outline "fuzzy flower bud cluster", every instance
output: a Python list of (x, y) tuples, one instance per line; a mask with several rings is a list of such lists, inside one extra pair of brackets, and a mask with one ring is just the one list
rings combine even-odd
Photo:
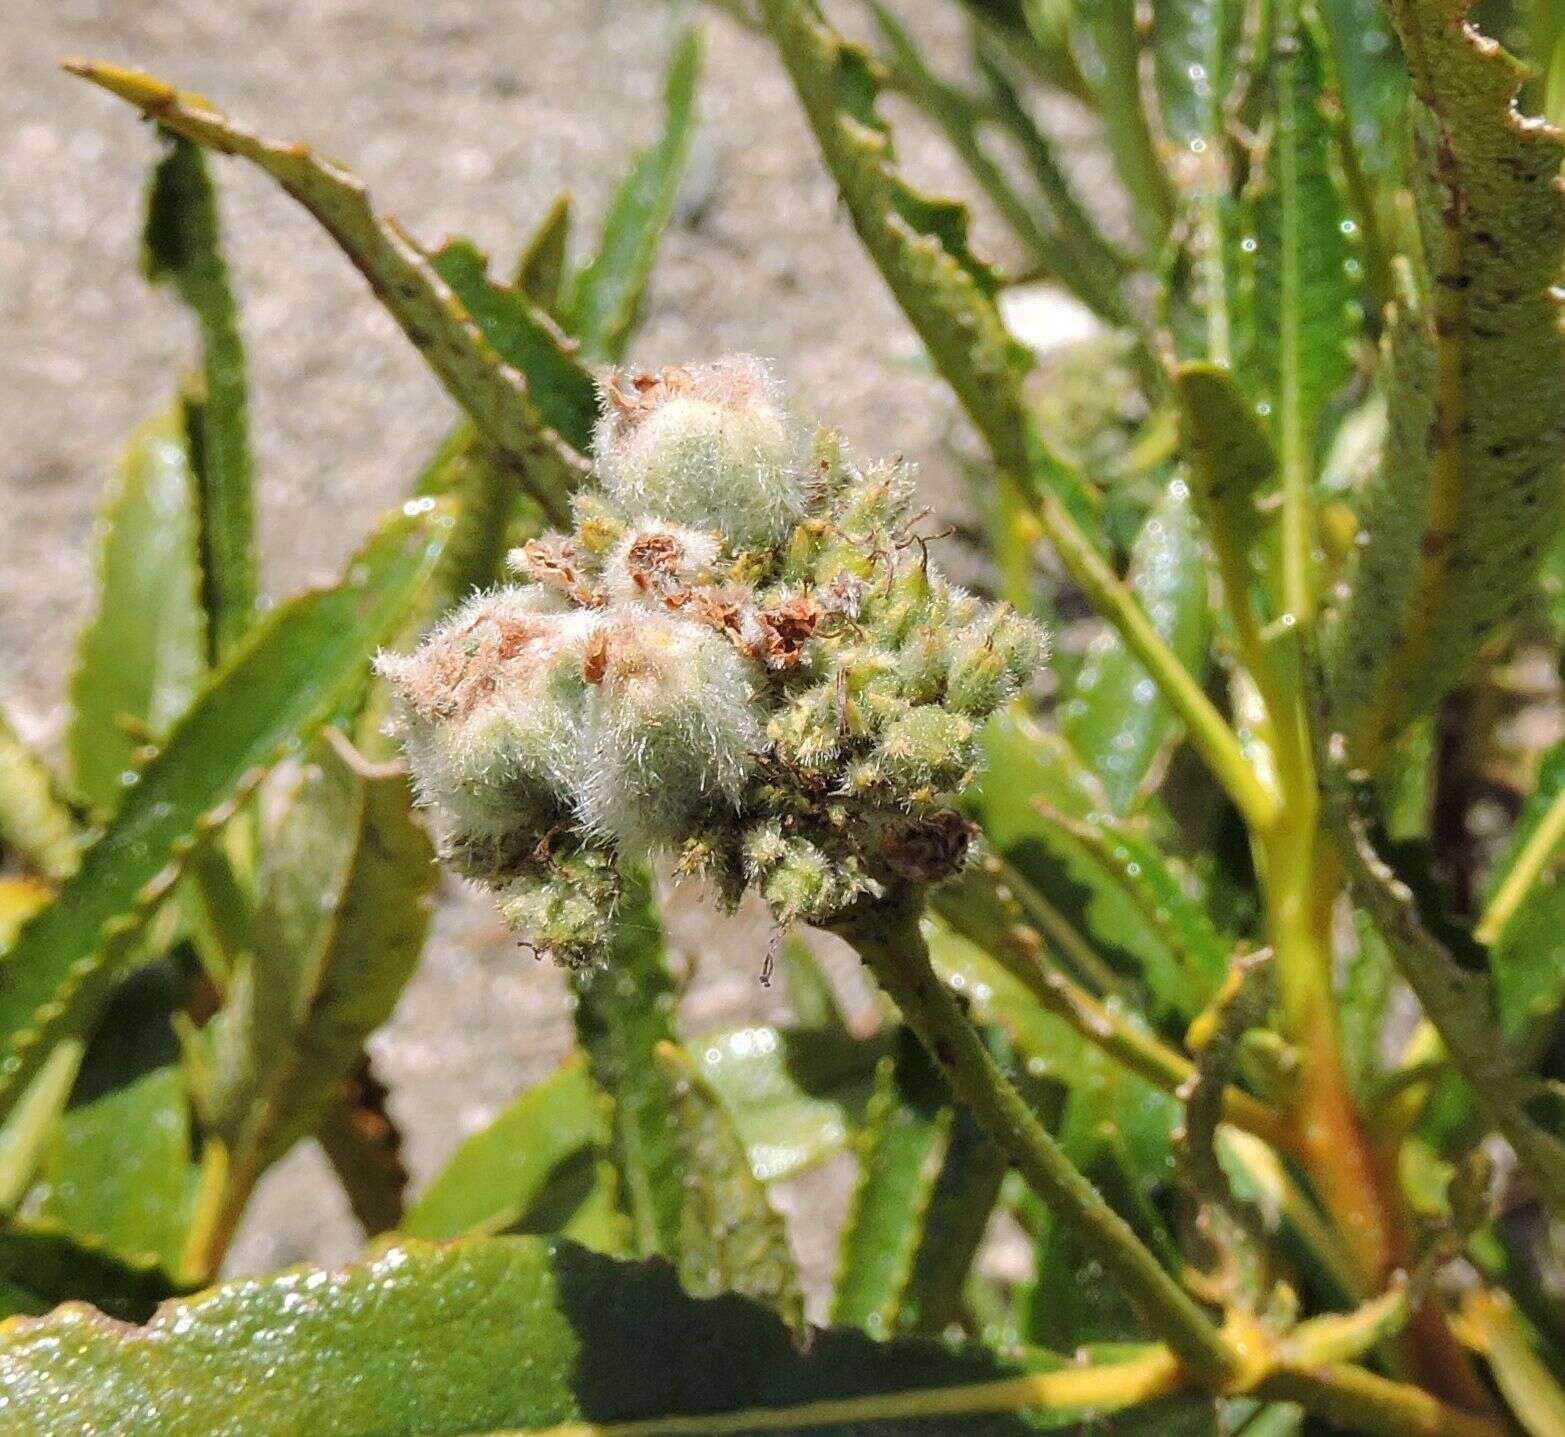
[(378, 666), (403, 699), (402, 739), (421, 800), (440, 811), (449, 861), (495, 891), (508, 922), (567, 964), (591, 962), (606, 942), (619, 889), (619, 862), (667, 853), (681, 871), (710, 878), (727, 904), (756, 888), (781, 922), (823, 922), (895, 884), (939, 882), (964, 864), (970, 831), (953, 804), (976, 771), (980, 725), (1047, 657), (1042, 631), (1007, 607), (982, 604), (933, 570), (901, 468), (854, 464), (829, 432), (812, 433), (790, 416), (770, 372), (755, 359), (738, 358), (650, 375), (610, 375), (596, 445), (599, 490), (577, 498), (573, 533), (541, 536), (510, 556), (522, 583), (472, 598), (409, 656), (383, 655)]

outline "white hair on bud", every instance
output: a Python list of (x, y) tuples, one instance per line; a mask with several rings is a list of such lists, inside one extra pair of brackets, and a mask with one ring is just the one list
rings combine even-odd
[(589, 659), (583, 757), (589, 767), (577, 789), (581, 820), (591, 831), (635, 850), (646, 851), (680, 830), (695, 813), (716, 804), (736, 807), (763, 739), (755, 692), (743, 660), (725, 639), (689, 621), (622, 607), (611, 612), (596, 635)]
[(612, 373), (603, 387), (603, 411), (595, 438), (596, 463), (606, 495), (630, 514), (722, 531), (736, 547), (771, 544), (780, 540), (805, 509), (808, 444), (805, 428), (788, 413), (780, 384), (762, 360), (744, 354), (693, 367), (665, 369), (655, 376)]
[(611, 602), (648, 604), (658, 608), (679, 599), (715, 565), (722, 545), (717, 534), (678, 525), (645, 522), (632, 527), (618, 543), (603, 565), (601, 580)]
[(412, 655), (381, 654), (375, 668), (398, 691), (406, 713), (403, 738), (420, 803), (444, 810), (454, 836), (465, 839), (498, 836), (540, 821), (562, 806), (560, 786), (580, 744), (579, 697), (582, 661), (598, 615), (562, 606), (551, 590), (510, 587), (475, 596), (432, 632)]

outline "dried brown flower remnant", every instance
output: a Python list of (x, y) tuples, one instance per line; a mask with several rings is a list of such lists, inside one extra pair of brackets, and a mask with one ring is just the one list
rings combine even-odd
[(776, 607), (761, 610), (756, 616), (762, 632), (761, 655), (769, 666), (775, 668), (794, 668), (803, 660), (806, 642), (812, 637), (825, 615), (821, 606), (806, 592), (791, 597)]
[(586, 583), (583, 577), (581, 549), (573, 537), (568, 535), (550, 534), (530, 541), (509, 555), (509, 564), (513, 570), (536, 583), (558, 590), (579, 604), (588, 607), (601, 607), (606, 601), (606, 597)]

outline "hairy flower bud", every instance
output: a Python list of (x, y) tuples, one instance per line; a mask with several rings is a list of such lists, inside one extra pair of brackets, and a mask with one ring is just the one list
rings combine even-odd
[(969, 717), (932, 704), (914, 708), (886, 728), (878, 752), (888, 775), (916, 791), (957, 789), (977, 762), (976, 727)]
[(482, 868), (496, 841), (517, 830), (545, 825), (561, 812), (557, 792), (580, 741), (577, 697), (581, 689), (580, 664), (596, 620), (585, 612), (565, 609), (557, 595), (542, 589), (503, 589), (469, 600), (411, 656), (380, 655), (375, 666), (402, 696), (407, 716), (403, 737), (420, 800), (446, 811), (454, 849)]
[(566, 853), (539, 855), (508, 879), (496, 890), (500, 910), (510, 927), (528, 935), (531, 942), (568, 966), (581, 966), (593, 961), (606, 945), (611, 935), (614, 910), (620, 895), (618, 871), (611, 853), (585, 846)]
[(595, 634), (586, 661), (585, 754), (591, 766), (579, 785), (580, 814), (589, 829), (636, 851), (663, 846), (700, 811), (720, 805), (733, 810), (763, 741), (752, 684), (741, 656), (717, 634), (670, 616), (623, 610), (611, 614)]
[(603, 585), (611, 601), (677, 608), (688, 602), (693, 588), (699, 584), (710, 583), (721, 545), (716, 535), (676, 525), (643, 522), (626, 531), (603, 565)]
[(606, 383), (604, 412), (596, 438), (599, 471), (607, 496), (636, 518), (647, 517), (690, 526), (719, 529), (735, 547), (775, 544), (787, 535), (803, 511), (808, 452), (801, 428), (787, 415), (778, 385), (761, 361), (743, 355), (699, 367), (666, 369), (656, 376), (612, 375)]

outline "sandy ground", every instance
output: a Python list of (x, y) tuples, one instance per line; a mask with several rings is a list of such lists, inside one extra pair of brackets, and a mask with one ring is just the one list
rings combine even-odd
[[(168, 398), (192, 352), (191, 325), (175, 301), (143, 283), (136, 266), (142, 191), (155, 140), (125, 107), (55, 69), (59, 56), (82, 53), (142, 67), (202, 93), (269, 134), (306, 140), (364, 176), (377, 202), (427, 242), (466, 233), (504, 264), (559, 190), (569, 187), (591, 225), (634, 146), (654, 134), (661, 66), (675, 23), (671, 6), (622, 0), (293, 0), (57, 0), (0, 7), (0, 544), (0, 693), (22, 730), (57, 751), (71, 638), (89, 603), (89, 533), (102, 480), (126, 431)], [(702, 126), (679, 225), (669, 237), (633, 357), (652, 364), (747, 349), (774, 358), (802, 401), (869, 451), (901, 451), (916, 461), (932, 498), (952, 492), (951, 465), (942, 450), (954, 407), (850, 234), (773, 55), (730, 20), (711, 17)], [(405, 493), (413, 471), (452, 418), (451, 405), (350, 267), (300, 210), (252, 170), (220, 164), (223, 221), (250, 354), (265, 586), (275, 595), (332, 576), (379, 513)], [(516, 950), (482, 901), (451, 891), (422, 970), (373, 1052), (403, 1127), (416, 1184), (429, 1180), (456, 1142), (559, 1060), (570, 1038), (559, 976)], [(349, 1255), (360, 1237), (317, 1151), (306, 1145), (269, 1177), (232, 1256), (237, 1270)], [(781, 1010), (756, 979), (770, 933), (756, 918), (716, 923), (686, 900), (672, 914), (677, 961), (696, 970), (682, 1016), (689, 1032)], [(844, 1186), (839, 1169), (784, 1195), (810, 1272), (824, 1272)], [(950, 185), (950, 163), (927, 135), (903, 136), (903, 161), (922, 178)], [(940, 0), (912, 0), (901, 8), (937, 36), (952, 33)], [(839, 954), (832, 967), (851, 989), (858, 977)]]

